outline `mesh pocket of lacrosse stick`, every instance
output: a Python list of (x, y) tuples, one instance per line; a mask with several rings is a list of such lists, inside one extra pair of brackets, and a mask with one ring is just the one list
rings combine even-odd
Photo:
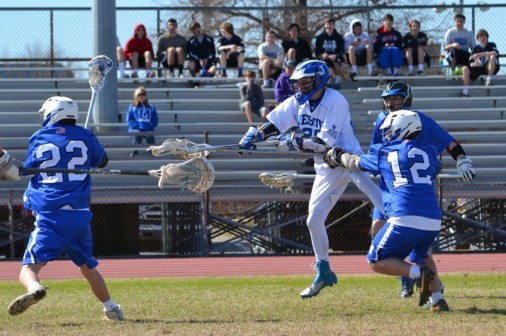
[[(154, 156), (160, 156), (170, 154), (174, 154), (178, 159), (185, 160), (189, 160), (193, 158), (206, 157), (211, 153), (207, 151), (192, 153), (187, 153), (189, 148), (197, 146), (195, 143), (186, 139), (175, 139), (168, 139), (164, 141), (161, 145), (157, 146), (152, 146), (147, 149)], [(198, 146), (204, 146), (203, 144)]]
[(288, 192), (293, 192), (294, 179), (293, 174), (285, 173), (276, 174), (268, 173), (261, 173), (259, 176), (260, 181), (265, 184), (273, 188), (284, 190)]
[(89, 73), (89, 84), (93, 91), (99, 91), (103, 87), (107, 73), (111, 70), (113, 66), (113, 62), (108, 56), (104, 55), (99, 55), (90, 60), (88, 64), (90, 68)]
[(202, 193), (208, 190), (213, 184), (215, 176), (215, 171), (210, 161), (203, 157), (197, 157), (181, 163), (175, 164), (170, 164), (163, 166), (158, 170), (152, 170), (148, 172), (152, 176), (159, 177), (158, 185), (162, 189), (164, 184), (174, 184), (182, 186), (180, 187), (185, 187), (196, 193)]

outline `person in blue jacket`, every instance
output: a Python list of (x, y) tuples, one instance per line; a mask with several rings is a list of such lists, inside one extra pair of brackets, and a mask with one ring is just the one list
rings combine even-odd
[[(129, 106), (126, 119), (126, 122), (129, 127), (129, 132), (138, 133), (134, 136), (133, 143), (135, 145), (141, 144), (142, 140), (146, 139), (147, 144), (155, 144), (155, 138), (153, 134), (145, 134), (142, 132), (153, 132), (158, 125), (158, 115), (155, 106), (149, 103), (146, 89), (142, 86), (139, 86), (134, 93), (134, 102)], [(131, 158), (139, 153), (135, 150), (130, 154)]]

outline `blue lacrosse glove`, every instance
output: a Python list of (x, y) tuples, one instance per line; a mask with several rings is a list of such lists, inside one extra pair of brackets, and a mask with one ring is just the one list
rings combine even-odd
[(276, 138), (279, 142), (277, 146), (279, 149), (289, 151), (302, 151), (303, 149), (304, 135), (303, 133), (292, 132), (290, 133), (284, 133), (277, 136)]
[(256, 142), (261, 142), (264, 140), (258, 129), (254, 127), (250, 127), (247, 132), (246, 132), (238, 144), (241, 145), (241, 149), (245, 149), (247, 150), (252, 148)]

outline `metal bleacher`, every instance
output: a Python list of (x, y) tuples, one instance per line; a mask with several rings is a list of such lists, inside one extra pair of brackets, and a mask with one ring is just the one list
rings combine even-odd
[[(477, 80), (471, 87), (471, 98), (457, 97), (462, 85), (460, 80), (447, 80), (444, 76), (406, 77), (405, 80), (413, 86), (415, 96), (413, 107), (428, 114), (436, 120), (463, 144), (479, 172), (477, 180), (485, 182), (504, 181), (506, 174), (506, 138), (504, 113), (506, 106), (506, 79), (498, 78), (495, 86), (485, 88)], [(160, 124), (155, 133), (157, 144), (168, 138), (183, 137), (198, 143), (207, 142), (214, 145), (236, 143), (249, 125), (239, 107), (238, 79), (233, 78), (202, 81), (197, 85), (187, 79), (174, 79), (156, 78), (149, 82), (134, 83), (131, 79), (118, 79), (119, 112), (124, 114), (132, 100), (132, 93), (139, 84), (147, 88), (150, 100), (157, 108), (160, 118)], [(53, 95), (66, 95), (77, 101), (82, 111), (80, 125), (84, 121), (91, 94), (87, 79), (57, 78), (11, 79), (0, 81), (0, 96), (3, 102), (0, 117), (0, 144), (8, 149), (17, 159), (24, 160), (29, 136), (40, 127), (37, 112), (44, 100)], [(217, 171), (215, 185), (260, 185), (258, 174), (265, 171), (284, 172), (296, 172), (296, 156), (274, 157), (268, 154), (243, 156), (230, 153), (213, 153), (210, 158)], [(378, 78), (360, 77), (358, 82), (344, 81), (341, 92), (349, 100), (354, 130), (363, 148), (368, 148), (371, 134), (377, 114), (381, 111), (380, 93), (382, 89)], [(110, 156), (109, 169), (147, 170), (157, 168), (164, 164), (181, 162), (172, 156), (153, 157), (145, 153), (132, 158), (128, 155), (132, 151), (131, 138), (123, 122), (108, 124), (114, 131), (94, 131)], [(107, 187), (128, 186), (136, 187), (154, 184), (152, 178), (105, 178), (96, 175), (93, 186)], [(445, 155), (443, 159), (443, 173), (457, 174), (454, 160)], [(2, 182), (1, 189), (23, 187), (18, 182)], [(267, 89), (264, 93), (269, 104), (273, 102), (273, 89)], [(146, 147), (144, 143), (139, 149)]]

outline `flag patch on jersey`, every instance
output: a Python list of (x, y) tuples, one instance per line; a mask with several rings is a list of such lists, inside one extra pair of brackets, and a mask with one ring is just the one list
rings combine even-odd
[(63, 127), (58, 127), (56, 131), (56, 134), (64, 134), (66, 133), (66, 129)]

